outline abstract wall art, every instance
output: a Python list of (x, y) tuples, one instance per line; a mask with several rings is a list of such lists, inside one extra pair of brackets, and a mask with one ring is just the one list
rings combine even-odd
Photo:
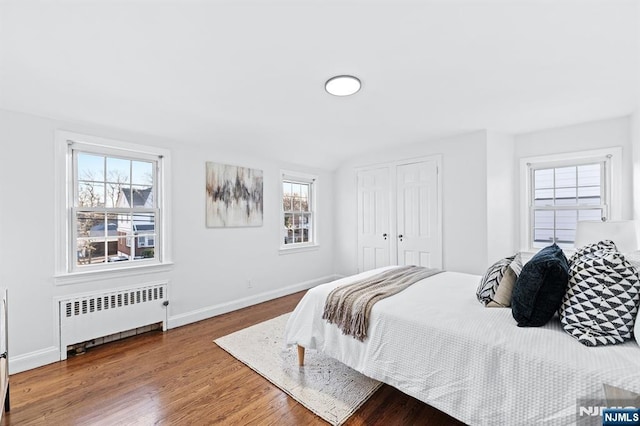
[(210, 162), (206, 162), (206, 227), (248, 227), (263, 226), (263, 174), (262, 170)]

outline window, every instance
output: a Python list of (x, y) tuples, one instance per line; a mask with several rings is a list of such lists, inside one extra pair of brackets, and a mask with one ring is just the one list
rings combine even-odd
[(533, 197), (532, 203), (533, 243), (533, 248), (542, 248), (554, 242), (563, 248), (572, 248), (575, 236), (577, 222), (583, 220), (606, 220), (607, 215), (605, 167), (606, 160), (593, 163), (551, 168), (538, 168), (532, 167)]
[(315, 231), (315, 194), (317, 185), (315, 176), (287, 173), (283, 173), (282, 178), (282, 233), (281, 248), (285, 248), (311, 246), (316, 244)]
[(576, 228), (579, 221), (590, 221), (609, 220), (612, 212), (612, 178), (613, 154), (599, 152), (579, 153), (573, 158), (567, 154), (554, 159), (548, 157), (538, 158), (526, 163), (527, 183), (527, 205), (528, 209), (527, 234), (528, 248), (535, 250), (548, 246), (554, 242), (564, 249), (574, 248)]
[(147, 147), (64, 132), (59, 132), (60, 156), (64, 148), (65, 180), (67, 186), (64, 197), (65, 211), (64, 226), (60, 236), (65, 242), (66, 255), (58, 259), (60, 274), (121, 269), (125, 266), (149, 266), (162, 263), (164, 257), (162, 241), (165, 236), (163, 222), (165, 210), (162, 203), (164, 196), (162, 185), (166, 154), (154, 153)]

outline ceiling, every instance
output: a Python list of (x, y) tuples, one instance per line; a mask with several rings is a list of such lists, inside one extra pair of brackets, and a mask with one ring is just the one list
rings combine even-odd
[[(249, 0), (0, 0), (0, 108), (60, 119), (98, 124), (176, 140), (183, 144), (208, 145), (329, 170), (364, 152), (482, 129), (517, 133), (630, 114), (638, 103), (639, 10), (638, 0)], [(362, 80), (362, 90), (352, 97), (333, 97), (324, 91), (324, 81), (337, 74), (353, 74)]]

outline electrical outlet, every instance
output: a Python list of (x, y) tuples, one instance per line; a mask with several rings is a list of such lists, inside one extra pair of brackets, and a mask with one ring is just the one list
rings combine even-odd
[(251, 279), (247, 279), (247, 288), (249, 288), (249, 289), (253, 287), (252, 281)]

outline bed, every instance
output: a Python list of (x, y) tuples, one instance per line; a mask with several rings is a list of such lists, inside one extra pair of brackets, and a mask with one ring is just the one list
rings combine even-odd
[(370, 271), (318, 286), (308, 291), (290, 316), (285, 333), (286, 343), (310, 350), (319, 350), (370, 377), (388, 384), (468, 424), (478, 425), (491, 424), (529, 425), (534, 424), (572, 424), (596, 420), (583, 411), (584, 417), (577, 417), (579, 405), (593, 405), (605, 398), (604, 387), (640, 394), (640, 346), (633, 340), (621, 344), (595, 347), (584, 346), (564, 332), (557, 317), (543, 327), (517, 328), (510, 309), (486, 308), (476, 300), (475, 292), (480, 276), (446, 271), (418, 282), (405, 290), (374, 305), (370, 315), (368, 338), (362, 342), (344, 334), (335, 326), (322, 319), (325, 300), (332, 289), (383, 271), (389, 267)]

